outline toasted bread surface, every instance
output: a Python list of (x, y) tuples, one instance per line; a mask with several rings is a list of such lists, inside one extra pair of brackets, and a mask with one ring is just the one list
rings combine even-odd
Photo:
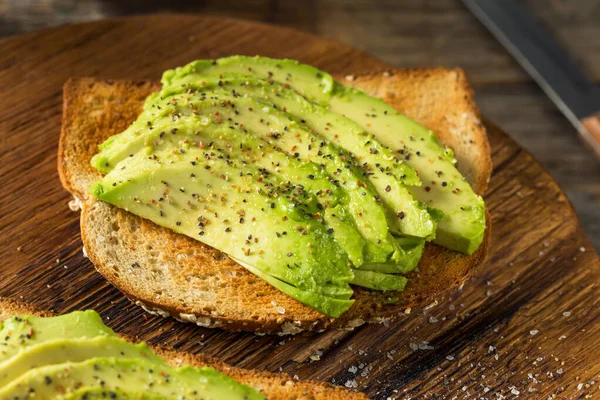
[[(210, 366), (230, 376), (238, 381), (264, 393), (269, 400), (361, 400), (368, 399), (366, 395), (356, 392), (351, 392), (343, 388), (316, 381), (296, 381), (286, 374), (276, 374), (233, 367), (215, 359), (202, 355), (196, 355), (178, 351), (162, 346), (151, 345), (152, 350), (161, 356), (170, 364), (175, 367), (186, 364), (198, 367)], [(0, 297), (0, 321), (15, 315), (53, 316), (50, 311), (42, 311), (28, 304), (14, 300)], [(132, 338), (121, 335), (120, 336), (130, 341), (137, 342)]]
[[(354, 287), (356, 303), (338, 319), (331, 318), (297, 302), (253, 275), (220, 252), (192, 239), (176, 233), (108, 204), (94, 200), (87, 192), (87, 186), (101, 177), (88, 163), (97, 150), (97, 145), (127, 127), (139, 115), (145, 96), (159, 88), (158, 83), (122, 81), (96, 81), (90, 78), (71, 79), (65, 86), (63, 124), (59, 153), (59, 171), (63, 185), (82, 202), (81, 226), (82, 238), (87, 254), (98, 270), (130, 299), (149, 311), (208, 327), (285, 334), (330, 328), (352, 328), (366, 322), (382, 321), (399, 315), (408, 307), (431, 301), (442, 292), (461, 285), (485, 257), (490, 237), (490, 218), (483, 243), (475, 254), (467, 256), (428, 243), (418, 269), (408, 275), (409, 283), (402, 293), (376, 292)], [(486, 187), (491, 171), (489, 144), (463, 73), (458, 70), (432, 69), (428, 70), (398, 70), (355, 76), (343, 82), (383, 98), (399, 110), (438, 133), (443, 143), (453, 148), (458, 160), (458, 166), (479, 194)]]

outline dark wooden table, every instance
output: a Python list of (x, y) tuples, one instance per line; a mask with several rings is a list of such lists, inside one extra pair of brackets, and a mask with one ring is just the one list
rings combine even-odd
[[(200, 0), (196, 1), (126, 0), (50, 0), (35, 2), (16, 0), (0, 0), (0, 36), (12, 35), (45, 27), (139, 13), (166, 11), (193, 12), (242, 18), (284, 25), (332, 38), (366, 51), (395, 66), (459, 66), (465, 70), (477, 93), (477, 101), (484, 115), (497, 123), (535, 156), (564, 189), (573, 204), (592, 243), (600, 249), (600, 164), (576, 137), (574, 129), (545, 95), (506, 52), (462, 5), (458, 0), (303, 0)], [(525, 2), (555, 35), (558, 40), (595, 81), (600, 80), (600, 0), (530, 0)]]

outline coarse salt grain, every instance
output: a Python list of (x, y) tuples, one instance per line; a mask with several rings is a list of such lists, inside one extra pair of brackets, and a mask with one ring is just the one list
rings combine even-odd
[(357, 384), (356, 380), (348, 380), (347, 382), (346, 380), (345, 386), (349, 388), (357, 388), (358, 386), (358, 382)]

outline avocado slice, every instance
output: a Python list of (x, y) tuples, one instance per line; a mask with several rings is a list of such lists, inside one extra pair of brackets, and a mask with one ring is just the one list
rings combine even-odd
[(400, 275), (396, 275), (365, 270), (354, 270), (354, 278), (350, 283), (380, 291), (399, 291), (403, 290), (406, 284), (407, 280), (406, 278)]
[(108, 390), (118, 389), (124, 392), (140, 392), (163, 396), (183, 396), (187, 399), (217, 400), (222, 399), (258, 400), (265, 398), (250, 387), (241, 384), (209, 367), (195, 368), (187, 366), (176, 368), (156, 364), (141, 358), (130, 359), (109, 357), (98, 357), (75, 363), (69, 362), (34, 368), (16, 378), (7, 385), (0, 389), (0, 399), (29, 398), (30, 393), (35, 393), (36, 398), (52, 398), (57, 394), (69, 392), (87, 387), (94, 388), (101, 386)]
[[(314, 293), (303, 291), (283, 281), (260, 270), (245, 262), (234, 258), (235, 261), (279, 290), (302, 303), (310, 305), (314, 308), (323, 313), (334, 317), (338, 317), (350, 307), (354, 302), (354, 300), (346, 300), (329, 297)], [(353, 270), (354, 274), (358, 270)], [(353, 280), (352, 283), (357, 284)]]
[(301, 63), (295, 60), (285, 59), (274, 59), (258, 56), (253, 57), (243, 56), (232, 56), (213, 60), (198, 60), (172, 70), (164, 71), (161, 82), (166, 86), (172, 86), (173, 82), (188, 74), (197, 73), (204, 75), (216, 75), (223, 74), (227, 76), (232, 73), (247, 76), (256, 76), (286, 85), (296, 89), (302, 87), (301, 94), (310, 100), (327, 107), (327, 97), (332, 93), (335, 83), (334, 79), (327, 73), (309, 65)]
[(101, 317), (94, 311), (77, 311), (69, 314), (53, 317), (17, 316), (6, 319), (0, 324), (0, 365), (30, 346), (48, 341), (60, 337), (65, 339), (76, 338), (92, 338), (100, 336), (115, 336), (114, 332), (103, 324)]
[(236, 97), (251, 98), (263, 107), (280, 110), (296, 123), (304, 125), (323, 138), (339, 147), (347, 155), (351, 155), (355, 165), (363, 180), (368, 180), (391, 213), (389, 228), (392, 233), (427, 238), (434, 238), (436, 225), (424, 205), (414, 199), (408, 190), (407, 186), (420, 186), (421, 182), (413, 169), (406, 164), (396, 155), (352, 120), (311, 102), (290, 88), (273, 81), (243, 77), (221, 79), (210, 76), (202, 77), (195, 74), (171, 79), (170, 86), (162, 87), (161, 96), (173, 96), (184, 91), (194, 91), (202, 93), (217, 93), (221, 96), (235, 93)]
[[(160, 151), (141, 151), (124, 160), (91, 189), (92, 194), (99, 199), (118, 206), (173, 230), (208, 244), (302, 291), (345, 301), (346, 310), (351, 304), (352, 290), (347, 283), (354, 277), (346, 254), (337, 244), (326, 226), (314, 218), (314, 199), (307, 199), (297, 187), (263, 174), (257, 166), (240, 164), (217, 149), (201, 147), (189, 141), (177, 150), (170, 148)], [(313, 303), (310, 295), (298, 299), (321, 312), (322, 301), (316, 295)]]
[(90, 338), (64, 339), (59, 337), (36, 344), (30, 344), (18, 353), (0, 363), (0, 388), (31, 369), (53, 364), (68, 362), (78, 362), (97, 357), (134, 358), (143, 358), (158, 365), (166, 365), (162, 359), (154, 354), (145, 343), (133, 344), (115, 336), (108, 336), (104, 335)]
[(425, 241), (419, 238), (405, 237), (395, 237), (396, 241), (401, 247), (405, 253), (402, 262), (394, 264), (389, 263), (377, 264), (378, 263), (365, 264), (360, 268), (361, 270), (378, 272), (383, 273), (394, 273), (392, 274), (400, 273), (404, 274), (413, 270), (417, 267), (423, 253), (425, 246)]
[(357, 89), (347, 88), (333, 80), (328, 74), (292, 60), (276, 60), (263, 57), (251, 57), (235, 56), (216, 60), (201, 60), (163, 74), (163, 84), (168, 85), (186, 75), (195, 74), (199, 77), (216, 74), (223, 78), (236, 78), (240, 75), (271, 80), (291, 87), (305, 97), (318, 104), (329, 107), (330, 111), (347, 116), (364, 128), (384, 145), (404, 158), (405, 163), (417, 171), (423, 185), (408, 187), (415, 198), (434, 210), (433, 214), (444, 213), (437, 227), (435, 243), (471, 255), (482, 242), (486, 225), (483, 199), (476, 195), (455, 167), (455, 160), (451, 150), (443, 148), (433, 133), (401, 114), (382, 100), (369, 96)]

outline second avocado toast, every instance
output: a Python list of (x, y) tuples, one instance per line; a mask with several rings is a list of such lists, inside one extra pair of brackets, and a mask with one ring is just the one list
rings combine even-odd
[(367, 399), (365, 395), (318, 382), (296, 380), (285, 374), (276, 374), (232, 367), (204, 355), (194, 355), (155, 345), (149, 345), (125, 336), (117, 335), (103, 323), (102, 319), (94, 310), (78, 311), (58, 316), (46, 311), (41, 311), (28, 304), (0, 297), (0, 348), (0, 399), (35, 399), (80, 400), (103, 399), (135, 400), (180, 399), (224, 400), (228, 399), (311, 400)]
[[(439, 146), (434, 134), (409, 120), (383, 102), (334, 82), (325, 72), (287, 60), (233, 57), (212, 62), (197, 62), (164, 75), (162, 93), (149, 96), (143, 113), (131, 127), (145, 96), (160, 88), (150, 83), (74, 81), (65, 87), (65, 109), (59, 161), (62, 182), (82, 203), (82, 235), (86, 250), (97, 268), (129, 297), (148, 308), (202, 325), (263, 332), (311, 330), (348, 326), (392, 317), (407, 307), (462, 282), (468, 273), (483, 260), (489, 236), (483, 204), (453, 166), (452, 152)], [(479, 142), (471, 161), (481, 158), (477, 191), (483, 190), (489, 176), (489, 149), (484, 133), (469, 138)], [(304, 306), (253, 277), (217, 250), (173, 232), (177, 231), (221, 250), (272, 285), (314, 309)], [(418, 269), (414, 271), (426, 240), (430, 240), (473, 255), (467, 256), (428, 243)], [(88, 164), (96, 146), (110, 137), (93, 160), (94, 167), (107, 174), (103, 180)], [(162, 228), (93, 198), (118, 205), (166, 227)], [(452, 70), (463, 86), (456, 90), (469, 93), (463, 76)], [(468, 98), (461, 106), (473, 115), (473, 105)], [(466, 144), (451, 139), (449, 144), (461, 151)], [(354, 294), (348, 283), (381, 291), (354, 288)], [(401, 131), (400, 140), (391, 133)], [(92, 197), (86, 187), (92, 184)], [(464, 131), (456, 139), (464, 140)]]

